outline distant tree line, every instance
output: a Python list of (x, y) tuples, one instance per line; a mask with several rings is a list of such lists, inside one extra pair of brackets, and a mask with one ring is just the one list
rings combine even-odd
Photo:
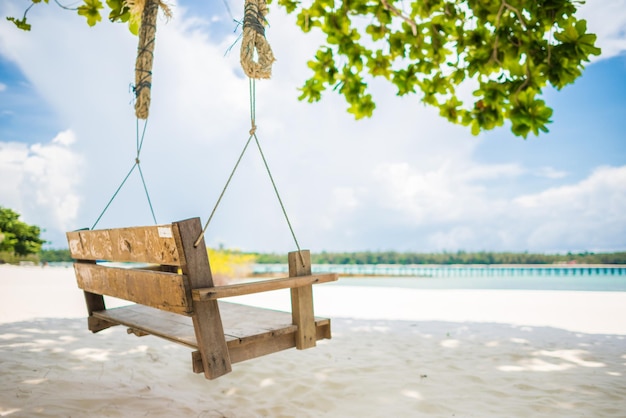
[[(363, 252), (324, 252), (311, 254), (311, 260), (313, 264), (351, 264), (355, 265), (372, 264), (399, 264), (403, 265), (412, 264), (542, 264), (565, 263), (573, 262), (583, 264), (626, 264), (626, 252), (602, 253), (585, 252), (581, 253), (553, 254), (541, 254), (506, 252), (468, 252), (464, 251), (433, 253), (421, 253), (388, 251), (380, 252), (365, 251)], [(286, 256), (281, 254), (257, 254), (257, 263), (286, 263)]]
[[(599, 264), (626, 264), (626, 252), (600, 253), (587, 252), (560, 254), (542, 254), (506, 252), (468, 252), (464, 251), (450, 252), (428, 253), (386, 251), (382, 252), (364, 251), (360, 252), (330, 252), (312, 253), (311, 258), (313, 264), (348, 264), (352, 265), (395, 264), (403, 265), (414, 264), (544, 264), (562, 263)], [(72, 260), (68, 249), (41, 249), (45, 241), (40, 238), (41, 229), (37, 226), (27, 224), (19, 220), (20, 215), (11, 209), (0, 207), (0, 261), (15, 263), (24, 260), (39, 262), (68, 262)], [(244, 256), (248, 262), (266, 264), (287, 262), (287, 254), (263, 253), (241, 253), (237, 251), (240, 256)]]
[[(626, 252), (600, 253), (587, 252), (560, 254), (542, 254), (506, 252), (468, 252), (462, 251), (452, 252), (428, 253), (396, 252), (392, 251), (380, 252), (364, 251), (366, 252), (331, 252), (311, 253), (312, 264), (350, 264), (354, 265), (373, 264), (468, 264), (543, 264), (566, 263), (593, 264), (626, 264)], [(42, 262), (63, 262), (72, 260), (68, 249), (45, 249), (40, 251), (38, 259)], [(241, 253), (254, 258), (253, 262), (261, 264), (270, 264), (287, 263), (287, 254), (263, 253)]]
[[(324, 252), (311, 254), (312, 264), (348, 264), (352, 265), (397, 264), (401, 265), (416, 264), (529, 264), (576, 263), (585, 264), (626, 264), (626, 252), (600, 253), (587, 252), (560, 254), (541, 254), (506, 252), (468, 252), (464, 251), (450, 252), (426, 253), (386, 251), (382, 252), (364, 251), (360, 252)], [(36, 262), (72, 262), (69, 249), (41, 249), (45, 241), (40, 238), (41, 228), (34, 225), (29, 225), (19, 220), (20, 215), (11, 209), (0, 206), (0, 262), (16, 263), (25, 260)], [(271, 253), (244, 253), (236, 251), (218, 249), (229, 257), (237, 256), (248, 263), (270, 264), (279, 263), (287, 263), (287, 255)]]
[(39, 254), (39, 258), (41, 262), (70, 262), (73, 260), (70, 255), (69, 249), (43, 249)]
[(41, 229), (38, 226), (26, 224), (19, 219), (21, 215), (11, 209), (0, 206), (0, 263), (5, 262), (16, 263), (22, 261), (36, 261), (36, 254), (40, 252), (42, 245), (46, 242), (40, 238)]

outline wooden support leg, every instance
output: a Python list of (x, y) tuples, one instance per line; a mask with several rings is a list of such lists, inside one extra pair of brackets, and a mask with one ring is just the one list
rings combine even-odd
[[(316, 329), (314, 316), (313, 295), (312, 285), (308, 285), (291, 289), (292, 319), (292, 323), (298, 327), (296, 335), (296, 349), (302, 349), (310, 348), (316, 346)], [(304, 250), (300, 252), (297, 251), (288, 253), (289, 273), (290, 277), (310, 275), (311, 273), (310, 251)]]
[(115, 324), (92, 316), (94, 311), (101, 311), (106, 309), (103, 295), (95, 294), (90, 292), (84, 291), (85, 299), (87, 307), (89, 317), (88, 318), (88, 329), (94, 333), (108, 328), (117, 324)]
[(199, 373), (203, 373), (204, 370), (202, 356), (200, 352), (198, 351), (193, 351), (192, 354), (192, 366), (193, 372), (199, 374)]
[[(228, 349), (226, 345), (222, 322), (216, 300), (204, 302), (194, 302), (194, 314), (192, 318), (201, 359), (202, 369), (207, 379), (214, 379), (228, 373), (232, 370)], [(198, 369), (194, 359), (193, 366), (194, 370)]]
[[(196, 372), (200, 370), (200, 363), (206, 379), (214, 379), (228, 373), (232, 370), (229, 353), (225, 338), (217, 300), (208, 301), (194, 301), (192, 319), (201, 360), (199, 363), (197, 354), (193, 355), (192, 360), (193, 368)], [(192, 289), (213, 287), (213, 282), (205, 244), (203, 237), (196, 247), (195, 242), (202, 232), (202, 228), (198, 217), (175, 223), (174, 233), (178, 245), (183, 248), (186, 259), (182, 267), (182, 272), (188, 276)]]

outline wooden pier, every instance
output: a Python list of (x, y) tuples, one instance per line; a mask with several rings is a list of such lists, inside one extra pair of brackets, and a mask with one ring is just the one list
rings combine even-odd
[[(536, 276), (589, 276), (593, 275), (616, 276), (626, 276), (626, 265), (590, 264), (551, 264), (477, 265), (357, 265), (353, 264), (347, 265), (325, 265), (312, 265), (312, 272), (321, 271), (338, 274), (342, 276), (389, 276), (422, 277), (447, 277)], [(256, 274), (284, 273), (285, 266), (270, 264), (257, 264), (254, 270)]]

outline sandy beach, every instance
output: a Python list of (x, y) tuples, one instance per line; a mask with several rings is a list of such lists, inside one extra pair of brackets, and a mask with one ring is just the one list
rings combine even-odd
[[(333, 339), (319, 343), (317, 348), (303, 351), (289, 350), (234, 365), (233, 372), (212, 382), (191, 372), (190, 349), (150, 336), (140, 338), (128, 335), (121, 326), (94, 335), (87, 330), (82, 292), (76, 288), (73, 269), (0, 266), (0, 417), (430, 417), (626, 417), (626, 292), (523, 291), (517, 290), (428, 290), (342, 286), (341, 282), (315, 287), (315, 314), (332, 318)], [(289, 308), (288, 293), (280, 291), (238, 298), (238, 302), (280, 309)]]

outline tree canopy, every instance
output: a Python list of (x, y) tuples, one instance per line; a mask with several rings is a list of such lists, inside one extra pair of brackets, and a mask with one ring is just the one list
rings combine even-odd
[[(363, 251), (359, 252), (324, 252), (311, 254), (312, 264), (368, 265), (384, 264), (403, 265), (410, 265), (439, 264), (445, 265), (456, 264), (484, 264), (488, 265), (507, 264), (549, 264), (574, 262), (582, 264), (626, 264), (626, 252), (602, 253), (585, 252), (580, 253), (555, 254), (500, 252), (492, 252), (488, 251), (472, 252), (460, 251), (454, 252), (422, 253), (388, 251), (382, 252)], [(271, 264), (286, 263), (286, 256), (279, 254), (257, 254), (256, 263), (266, 263)]]
[(11, 253), (22, 256), (39, 253), (42, 245), (45, 241), (40, 238), (41, 229), (37, 226), (33, 225), (29, 225), (19, 220), (20, 215), (14, 211), (0, 206), (0, 251)]
[[(595, 45), (597, 36), (588, 32), (586, 21), (575, 16), (578, 7), (583, 1), (567, 0), (412, 0), (407, 2), (396, 0), (276, 0), (279, 6), (296, 17), (296, 23), (303, 32), (321, 31), (327, 39), (308, 63), (311, 73), (301, 88), (300, 100), (317, 103), (329, 89), (343, 95), (348, 105), (347, 109), (356, 119), (372, 116), (376, 105), (367, 83), (374, 78), (381, 78), (392, 84), (400, 95), (417, 94), (423, 103), (438, 108), (441, 116), (454, 123), (468, 126), (473, 134), (501, 126), (508, 120), (512, 133), (525, 138), (531, 133), (547, 132), (553, 111), (541, 98), (545, 88), (552, 87), (558, 90), (575, 81), (581, 74), (590, 57), (601, 52)], [(137, 23), (126, 0), (105, 0), (110, 10), (109, 21), (129, 22), (132, 33), (137, 31)], [(103, 3), (99, 0), (83, 0), (76, 10), (92, 26), (102, 20)], [(25, 15), (21, 19), (9, 17), (19, 28), (30, 29)], [(472, 91), (472, 97), (465, 97), (462, 92)], [(30, 0), (35, 4), (50, 0)]]
[[(311, 253), (312, 264), (365, 265), (390, 264), (395, 265), (416, 265), (439, 264), (443, 265), (460, 264), (470, 265), (475, 264), (495, 265), (502, 264), (545, 264), (568, 263), (574, 262), (580, 264), (626, 264), (626, 252), (598, 253), (590, 252), (559, 254), (554, 254), (519, 252), (498, 252), (484, 251), (476, 252), (466, 251), (426, 253), (386, 251), (330, 252)], [(264, 264), (287, 264), (287, 254), (265, 253), (244, 253), (234, 250), (222, 249), (216, 250), (208, 249), (210, 259), (212, 264), (212, 269), (227, 274), (234, 273), (234, 266), (248, 265), (253, 263)], [(73, 260), (68, 249), (47, 249), (40, 252), (39, 257), (41, 261), (56, 262), (62, 261), (69, 262)], [(218, 263), (213, 265), (215, 259)], [(217, 264), (222, 264), (221, 268)]]

